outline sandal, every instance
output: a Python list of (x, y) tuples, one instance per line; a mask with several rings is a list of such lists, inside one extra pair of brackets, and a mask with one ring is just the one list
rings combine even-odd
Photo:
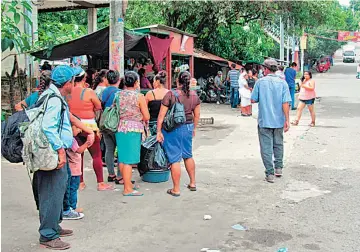
[(293, 120), (295, 121), (291, 122), (291, 125), (296, 126), (298, 126), (299, 122), (299, 120)]
[(315, 127), (315, 122), (312, 122), (308, 125), (311, 127)]
[(114, 190), (114, 187), (111, 185), (105, 184), (101, 184), (103, 185), (98, 186), (100, 185), (97, 186), (97, 190), (100, 191), (105, 191)]
[(178, 193), (178, 194), (173, 192), (172, 189), (168, 189), (167, 191), (167, 195), (168, 194), (174, 197), (179, 197), (180, 195), (180, 193)]
[(196, 185), (195, 187), (190, 186), (190, 184), (186, 187), (191, 191), (197, 191)]
[(136, 190), (132, 191), (131, 193), (125, 194), (123, 192), (123, 196), (143, 196), (144, 194)]
[[(124, 184), (123, 178), (119, 179), (115, 178), (114, 182), (115, 180), (115, 184), (121, 185), (125, 185)], [(131, 181), (132, 184), (135, 184), (135, 181)]]

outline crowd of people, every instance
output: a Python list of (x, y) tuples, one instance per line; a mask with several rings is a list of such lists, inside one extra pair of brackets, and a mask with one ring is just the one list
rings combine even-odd
[[(166, 72), (162, 71), (156, 74), (153, 83), (154, 89), (144, 95), (139, 92), (141, 86), (153, 87), (148, 83), (142, 84), (142, 76), (133, 71), (126, 72), (124, 78), (120, 78), (120, 74), (114, 70), (101, 70), (94, 74), (79, 67), (61, 66), (51, 69), (46, 65), (41, 68), (40, 83), (34, 93), (16, 106), (17, 110), (32, 108), (38, 100), (47, 95), (54, 94), (59, 95), (60, 99), (49, 98), (42, 125), (42, 129), (52, 147), (58, 154), (58, 167), (54, 170), (46, 171), (38, 170), (34, 172), (33, 181), (33, 192), (40, 218), (40, 245), (50, 249), (64, 250), (71, 246), (59, 238), (72, 235), (74, 231), (61, 228), (59, 224), (63, 220), (77, 220), (84, 217), (83, 209), (78, 206), (78, 191), (86, 188), (83, 175), (85, 149), (90, 153), (97, 182), (97, 191), (114, 190), (112, 182), (123, 185), (123, 196), (143, 196), (135, 182), (131, 179), (133, 166), (140, 162), (140, 149), (142, 141), (149, 136), (148, 127), (152, 135), (156, 135), (157, 141), (161, 142), (171, 166), (171, 173), (174, 186), (166, 192), (170, 195), (176, 197), (180, 197), (180, 163), (183, 159), (190, 181), (187, 188), (191, 191), (196, 191), (195, 170), (195, 164), (192, 154), (192, 140), (195, 134), (200, 116), (200, 101), (195, 91), (190, 91), (191, 74), (185, 71), (180, 73), (177, 82), (177, 88), (171, 91), (167, 89), (167, 79)], [(183, 104), (186, 121), (171, 131), (163, 130), (163, 123), (168, 111), (176, 102)], [(119, 107), (118, 115), (120, 119), (116, 132), (103, 131), (99, 130), (99, 121), (104, 110), (115, 105)], [(104, 154), (108, 175), (107, 184), (104, 180), (102, 156)], [(103, 138), (106, 152), (102, 154), (100, 142)], [(61, 103), (65, 103), (65, 114), (61, 114)], [(117, 151), (117, 160), (114, 156)]]
[[(112, 183), (123, 185), (123, 196), (143, 196), (142, 192), (132, 179), (132, 169), (140, 160), (141, 143), (150, 135), (156, 135), (157, 142), (161, 142), (169, 162), (173, 185), (171, 189), (167, 190), (167, 194), (176, 197), (180, 196), (180, 178), (181, 172), (180, 163), (183, 159), (190, 180), (187, 188), (191, 191), (196, 191), (195, 166), (192, 151), (192, 143), (200, 117), (200, 100), (196, 92), (189, 89), (193, 79), (188, 71), (181, 72), (176, 81), (178, 87), (174, 90), (168, 90), (166, 71), (161, 71), (156, 74), (152, 84), (145, 81), (141, 72), (128, 71), (122, 79), (117, 71), (104, 69), (94, 73), (84, 70), (80, 67), (58, 66), (52, 70), (46, 65), (41, 68), (40, 80), (35, 92), (15, 106), (17, 110), (30, 108), (41, 98), (50, 94), (60, 95), (61, 99), (49, 99), (43, 120), (42, 129), (52, 147), (58, 154), (59, 160), (57, 169), (49, 171), (35, 171), (33, 178), (33, 192), (40, 218), (40, 242), (45, 248), (62, 250), (71, 246), (59, 238), (72, 235), (74, 231), (61, 228), (59, 224), (63, 219), (76, 220), (84, 217), (83, 209), (78, 206), (78, 190), (85, 190), (84, 173), (84, 153), (87, 149), (90, 153), (99, 191), (114, 190)], [(292, 91), (295, 87), (296, 63), (292, 63), (284, 72), (274, 59), (266, 59), (263, 65), (261, 76), (256, 69), (238, 71), (233, 63), (227, 77), (231, 88), (231, 107), (235, 109), (240, 105), (241, 116), (252, 116), (252, 103), (259, 103), (258, 130), (261, 154), (265, 170), (265, 180), (271, 183), (275, 182), (275, 177), (281, 177), (283, 166), (283, 133), (290, 129), (289, 110), (294, 107), (294, 99)], [(298, 125), (303, 109), (307, 105), (311, 114), (312, 121), (310, 126), (315, 126), (314, 102), (316, 98), (314, 81), (311, 72), (306, 71), (300, 82), (299, 104), (296, 119), (291, 125)], [(119, 121), (116, 132), (102, 131), (98, 127), (104, 110), (117, 105)], [(185, 122), (170, 131), (164, 129), (163, 124), (169, 111), (177, 102), (183, 105)], [(102, 157), (104, 157), (108, 173), (107, 184), (104, 180)], [(139, 91), (142, 86), (152, 88), (144, 96)], [(221, 86), (221, 75), (214, 82)], [(61, 114), (62, 103), (65, 104), (65, 114)], [(103, 154), (101, 146), (102, 139), (106, 148)]]

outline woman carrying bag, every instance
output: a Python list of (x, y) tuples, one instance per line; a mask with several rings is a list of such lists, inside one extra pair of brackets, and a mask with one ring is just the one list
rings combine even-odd
[[(191, 76), (189, 72), (184, 71), (179, 74), (177, 81), (177, 89), (166, 94), (162, 102), (157, 124), (157, 140), (163, 144), (168, 160), (171, 165), (171, 174), (173, 182), (173, 188), (168, 190), (167, 193), (175, 197), (180, 196), (180, 181), (181, 171), (180, 162), (183, 158), (186, 169), (190, 179), (190, 183), (188, 185), (188, 189), (192, 191), (196, 191), (195, 172), (195, 164), (192, 153), (192, 142), (198, 123), (200, 116), (200, 100), (195, 91), (190, 91), (190, 84)], [(172, 129), (169, 128), (168, 118), (169, 112), (173, 112), (178, 113), (179, 111), (174, 111), (174, 106), (176, 106), (183, 109), (184, 119), (182, 124), (174, 125)], [(175, 117), (174, 122), (179, 118)]]

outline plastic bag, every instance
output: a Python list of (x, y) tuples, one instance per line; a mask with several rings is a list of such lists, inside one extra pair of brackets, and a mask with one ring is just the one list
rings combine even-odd
[(157, 142), (151, 154), (152, 164), (152, 166), (148, 168), (151, 170), (162, 170), (164, 171), (169, 169), (169, 165), (167, 157), (163, 148), (161, 144)]
[(153, 151), (156, 144), (157, 143), (156, 136), (150, 136), (142, 143), (141, 148), (140, 158), (140, 162), (138, 165), (138, 169), (140, 176), (144, 175), (145, 173), (149, 171), (153, 164), (152, 165), (153, 160), (151, 157)]

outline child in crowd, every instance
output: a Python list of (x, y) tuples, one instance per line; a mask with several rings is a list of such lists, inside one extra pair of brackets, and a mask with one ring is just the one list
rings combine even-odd
[(75, 137), (82, 131), (78, 128), (72, 125), (73, 137), (74, 135), (72, 146), (70, 149), (67, 149), (67, 156), (69, 165), (71, 172), (70, 186), (68, 186), (69, 194), (68, 203), (70, 207), (70, 211), (78, 214), (71, 217), (67, 218), (65, 211), (64, 213), (64, 219), (80, 219), (84, 217), (83, 211), (81, 208), (77, 208), (77, 195), (80, 183), (81, 169), (81, 154), (89, 147), (91, 143), (86, 142), (80, 147), (75, 139)]

